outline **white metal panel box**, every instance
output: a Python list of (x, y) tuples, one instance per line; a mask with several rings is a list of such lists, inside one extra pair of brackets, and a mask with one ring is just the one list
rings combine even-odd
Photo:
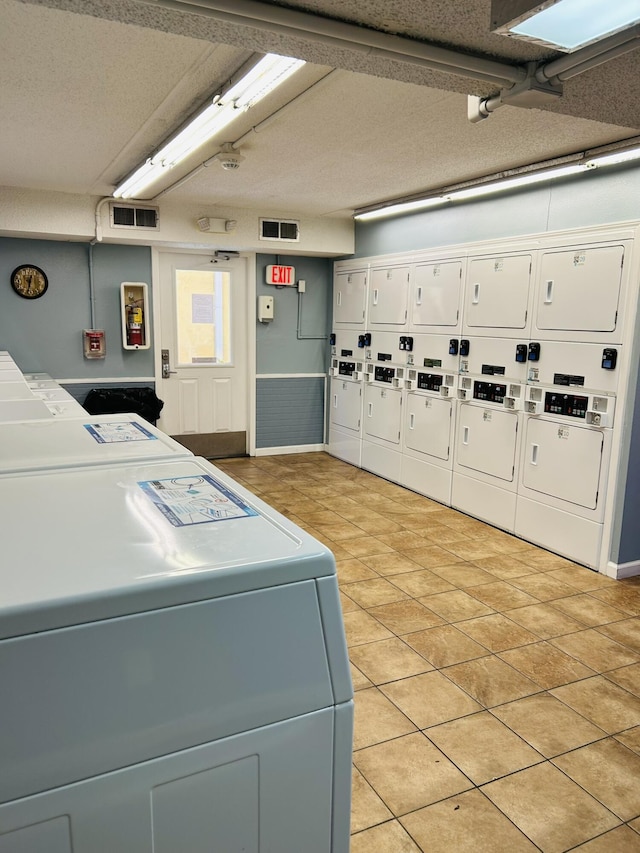
[(330, 424), (343, 427), (356, 432), (360, 431), (362, 410), (362, 383), (333, 377), (331, 381), (330, 392)]
[(121, 462), (149, 461), (194, 456), (191, 452), (136, 414), (125, 414), (92, 416), (83, 412), (77, 403), (79, 411), (73, 418), (60, 418), (20, 423), (0, 423), (0, 473), (7, 474), (21, 471), (49, 469), (90, 465), (111, 465)]
[(411, 325), (417, 331), (435, 331), (439, 327), (444, 327), (442, 331), (457, 326), (460, 316), (462, 286), (463, 264), (462, 260), (448, 260), (415, 265), (411, 290)]

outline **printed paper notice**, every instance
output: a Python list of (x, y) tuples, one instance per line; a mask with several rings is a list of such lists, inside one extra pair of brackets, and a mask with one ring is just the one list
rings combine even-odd
[(140, 424), (133, 422), (118, 422), (116, 423), (104, 423), (84, 424), (85, 428), (97, 443), (104, 444), (116, 443), (147, 440), (157, 440), (157, 437), (147, 430)]
[(213, 294), (192, 294), (192, 324), (213, 324), (214, 320), (214, 303)]
[(150, 481), (142, 481), (138, 483), (145, 494), (172, 525), (178, 527), (235, 519), (244, 517), (257, 516), (258, 512), (243, 502), (240, 498), (211, 476), (189, 476)]

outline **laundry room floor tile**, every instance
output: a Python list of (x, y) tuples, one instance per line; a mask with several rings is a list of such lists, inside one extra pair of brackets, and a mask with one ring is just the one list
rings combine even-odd
[(220, 461), (218, 465), (330, 548), (336, 557), (344, 623), (350, 651), (355, 710), (351, 853), (566, 853), (640, 853), (640, 587), (640, 578), (613, 580), (321, 452)]

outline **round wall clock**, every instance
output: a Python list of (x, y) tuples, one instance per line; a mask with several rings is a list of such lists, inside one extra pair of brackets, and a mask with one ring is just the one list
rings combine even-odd
[(15, 292), (22, 297), (28, 299), (35, 299), (41, 297), (47, 291), (48, 285), (48, 280), (46, 275), (43, 270), (34, 265), (24, 264), (16, 268), (11, 275), (11, 285)]

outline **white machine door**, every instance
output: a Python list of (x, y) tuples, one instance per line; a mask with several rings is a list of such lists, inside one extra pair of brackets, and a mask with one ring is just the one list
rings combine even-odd
[(344, 324), (364, 326), (365, 315), (367, 275), (365, 271), (337, 272), (334, 283), (334, 324), (339, 326)]
[(361, 383), (333, 378), (331, 384), (330, 421), (332, 425), (344, 427), (355, 431), (359, 430), (361, 421), (362, 393)]
[(465, 323), (468, 327), (508, 329), (522, 329), (526, 326), (532, 259), (530, 255), (481, 258), (472, 259), (469, 265), (465, 303)]
[(401, 427), (401, 407), (402, 399), (400, 390), (391, 388), (388, 389), (370, 385), (365, 387), (364, 414), (364, 432), (369, 436), (379, 438), (395, 444), (399, 444)]
[(463, 402), (460, 406), (457, 440), (457, 464), (511, 483), (514, 479), (518, 418), (516, 413), (500, 410), (495, 410)]
[(530, 418), (527, 425), (525, 451), (522, 480), (525, 487), (589, 509), (595, 509), (597, 505), (604, 437), (602, 431), (550, 421)]
[(371, 273), (371, 279), (369, 291), (369, 322), (371, 326), (378, 325), (404, 325), (407, 319), (408, 294), (410, 270), (407, 266), (373, 269)]
[(405, 425), (405, 444), (407, 448), (447, 461), (450, 454), (450, 436), (452, 416), (452, 401), (435, 397), (429, 397), (421, 394), (409, 393), (407, 397), (407, 405)]
[(412, 324), (416, 326), (456, 326), (459, 318), (460, 296), (462, 281), (462, 263), (458, 261), (419, 265), (415, 267), (412, 294)]
[(536, 317), (537, 328), (543, 330), (591, 331), (610, 332), (615, 331), (621, 286), (624, 255), (624, 246), (616, 245), (545, 253), (542, 258)]

